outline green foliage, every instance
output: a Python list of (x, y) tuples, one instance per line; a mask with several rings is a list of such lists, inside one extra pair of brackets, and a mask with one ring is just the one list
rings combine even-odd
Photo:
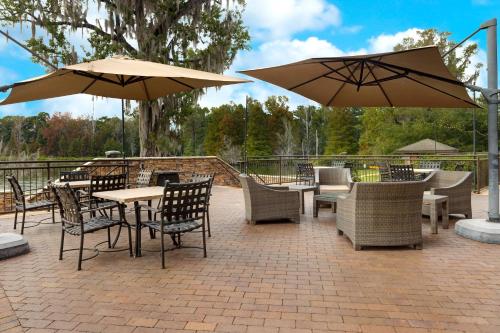
[[(71, 64), (81, 60), (92, 60), (104, 58), (117, 53), (124, 54), (136, 58), (214, 72), (221, 73), (231, 65), (238, 51), (247, 48), (250, 37), (242, 19), (242, 14), (245, 4), (244, 0), (221, 1), (205, 0), (144, 0), (140, 1), (100, 0), (96, 1), (78, 0), (73, 1), (61, 0), (0, 0), (0, 23), (7, 25), (21, 23), (22, 27), (30, 26), (32, 30), (32, 38), (27, 41), (28, 46), (55, 64)], [(142, 155), (170, 155), (179, 153), (182, 149), (181, 139), (183, 118), (179, 115), (191, 116), (181, 111), (192, 109), (203, 91), (195, 91), (188, 94), (177, 94), (146, 103), (140, 103), (140, 139)], [(74, 34), (88, 32), (89, 49), (75, 43)], [(98, 13), (98, 22), (89, 13)], [(35, 32), (42, 29), (43, 35)]]
[(350, 108), (335, 108), (328, 112), (327, 113), (327, 119), (326, 126), (327, 140), (325, 150), (325, 154), (329, 155), (338, 154), (353, 154), (357, 152), (358, 134), (357, 128), (358, 122), (352, 109)]

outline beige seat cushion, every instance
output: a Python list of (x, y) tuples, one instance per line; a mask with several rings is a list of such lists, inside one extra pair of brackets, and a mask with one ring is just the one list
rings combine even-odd
[(349, 186), (345, 185), (321, 185), (320, 187), (320, 191), (321, 193), (330, 192), (349, 192)]

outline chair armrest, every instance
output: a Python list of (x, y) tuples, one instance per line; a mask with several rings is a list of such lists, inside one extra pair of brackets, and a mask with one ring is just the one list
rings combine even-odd
[(139, 205), (138, 207), (141, 209), (146, 209), (144, 210), (150, 211), (154, 213), (161, 213), (161, 209), (155, 208), (148, 205)]
[(272, 190), (281, 191), (288, 191), (289, 189), (289, 187), (284, 185), (261, 185), (264, 186), (264, 187)]

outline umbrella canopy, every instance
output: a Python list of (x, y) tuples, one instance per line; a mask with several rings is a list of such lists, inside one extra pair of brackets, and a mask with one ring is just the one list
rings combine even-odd
[(19, 82), (9, 86), (1, 87), (0, 90), (12, 89), (8, 97), (0, 103), (2, 105), (50, 98), (82, 93), (98, 96), (135, 100), (152, 100), (173, 93), (189, 91), (194, 89), (248, 82), (247, 80), (201, 71), (118, 56), (110, 58), (77, 64), (58, 69), (46, 75)]
[(443, 62), (437, 47), (433, 46), (402, 51), (376, 54), (326, 58), (314, 58), (281, 66), (242, 71), (240, 72), (271, 83), (297, 93), (326, 106), (334, 106), (345, 107), (351, 106), (430, 107), (478, 107), (467, 94), (463, 83), (453, 77)]

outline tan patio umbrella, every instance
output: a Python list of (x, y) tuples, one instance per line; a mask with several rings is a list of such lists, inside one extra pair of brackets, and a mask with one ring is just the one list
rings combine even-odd
[(365, 55), (325, 58), (314, 58), (276, 67), (241, 71), (241, 73), (263, 80), (292, 91), (326, 106), (336, 106), (341, 107), (356, 106), (375, 107), (373, 106), (407, 107), (478, 107), (467, 94), (463, 83), (457, 80), (448, 70), (443, 62), (437, 47), (432, 46), (402, 51)]
[[(0, 105), (4, 105), (82, 93), (98, 96), (134, 100), (151, 100), (174, 93), (190, 91), (194, 89), (248, 82), (248, 80), (180, 67), (133, 59), (121, 55), (110, 58), (77, 64), (58, 69), (46, 75), (15, 83), (11, 85), (0, 87), (0, 91), (11, 90), (7, 98), (0, 103)], [(124, 130), (123, 101), (122, 103), (122, 131)], [(124, 151), (124, 141), (122, 137), (122, 148)]]

